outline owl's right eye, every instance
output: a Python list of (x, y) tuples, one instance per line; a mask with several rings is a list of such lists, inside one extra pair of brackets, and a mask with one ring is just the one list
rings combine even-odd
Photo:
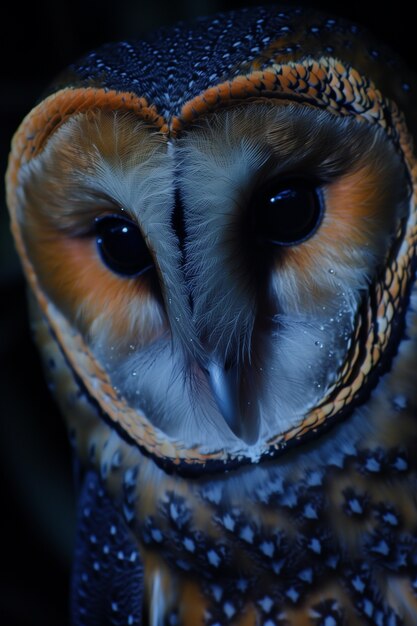
[(323, 201), (318, 187), (306, 180), (290, 180), (286, 182), (279, 181), (271, 183), (259, 190), (253, 199), (254, 213), (254, 227), (257, 238), (262, 245), (266, 243), (273, 246), (292, 246), (300, 244), (312, 236), (320, 225), (324, 213)]
[(139, 276), (143, 274), (154, 267), (154, 262), (139, 227), (131, 220), (123, 216), (117, 215), (106, 215), (95, 220), (95, 232), (97, 245), (101, 259), (108, 268), (114, 272), (123, 276)]

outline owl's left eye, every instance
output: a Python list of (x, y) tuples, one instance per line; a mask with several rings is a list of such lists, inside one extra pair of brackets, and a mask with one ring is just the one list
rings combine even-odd
[(125, 276), (140, 276), (149, 270), (154, 267), (154, 262), (141, 232), (138, 226), (132, 221), (124, 216), (116, 215), (106, 215), (95, 220), (95, 230), (97, 245), (101, 258), (104, 263), (109, 269), (118, 274)]
[(291, 180), (286, 182), (273, 182), (258, 190), (252, 201), (253, 211), (253, 225), (258, 241), (262, 244), (267, 243), (276, 246), (293, 246), (301, 243), (313, 235), (320, 224), (323, 213), (323, 205), (321, 195), (318, 188), (308, 180)]

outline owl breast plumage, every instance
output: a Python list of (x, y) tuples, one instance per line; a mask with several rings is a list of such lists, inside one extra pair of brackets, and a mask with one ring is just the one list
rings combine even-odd
[(417, 433), (417, 320), (414, 312), (417, 232), (416, 191), (417, 170), (412, 137), (416, 130), (415, 79), (402, 63), (355, 25), (306, 10), (268, 7), (233, 12), (160, 31), (147, 40), (105, 45), (69, 68), (25, 119), (14, 138), (7, 178), (12, 228), (29, 286), (34, 334), (44, 358), (46, 373), (66, 418), (78, 468), (79, 496), (77, 538), (71, 595), (71, 616), (74, 625), (225, 626), (411, 626), (417, 623), (417, 523), (415, 446)]

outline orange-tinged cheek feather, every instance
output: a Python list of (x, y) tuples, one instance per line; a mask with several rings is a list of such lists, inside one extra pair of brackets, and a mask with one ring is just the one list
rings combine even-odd
[(372, 242), (372, 233), (376, 227), (388, 229), (394, 213), (393, 208), (394, 198), (384, 198), (385, 181), (381, 180), (381, 175), (371, 165), (364, 167), (357, 171), (345, 176), (338, 182), (328, 186), (326, 190), (326, 201), (329, 207), (330, 214), (333, 218), (325, 234), (339, 238), (344, 235), (349, 235), (349, 240), (356, 248)]
[(156, 299), (149, 281), (146, 277), (128, 278), (114, 274), (104, 265), (97, 250), (94, 238), (70, 238), (50, 229), (46, 226), (31, 228), (31, 239), (27, 240), (29, 255), (35, 267), (43, 287), (53, 301), (84, 335), (88, 335), (94, 323), (94, 334), (97, 335), (102, 329), (113, 341), (130, 342), (134, 341), (136, 345), (146, 345), (166, 331), (166, 321), (162, 307)]
[(379, 234), (393, 229), (393, 207), (394, 199), (384, 198), (384, 183), (381, 179), (381, 175), (371, 163), (327, 186), (324, 191), (325, 213), (323, 220), (316, 234), (304, 243), (293, 248), (287, 248), (285, 256), (285, 264), (296, 269), (300, 276), (310, 276), (313, 268), (322, 268), (324, 255), (329, 261), (334, 258), (335, 266), (345, 263), (353, 269), (355, 264), (361, 269), (369, 264), (367, 258), (369, 254), (378, 255), (381, 243)]
[(273, 287), (283, 311), (287, 313), (296, 309), (310, 310), (315, 307), (335, 305), (335, 285), (343, 283), (344, 291), (353, 293), (367, 285), (374, 277), (373, 272), (386, 262), (386, 256), (389, 249), (389, 233), (395, 232), (398, 216), (398, 198), (397, 187), (389, 184), (389, 179), (380, 163), (362, 159), (354, 171), (343, 175), (323, 188), (325, 211), (322, 222), (316, 233), (302, 244), (284, 249), (277, 258)]

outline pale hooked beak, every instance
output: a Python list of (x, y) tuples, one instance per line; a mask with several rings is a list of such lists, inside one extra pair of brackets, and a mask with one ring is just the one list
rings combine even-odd
[(242, 437), (242, 418), (239, 403), (239, 374), (237, 365), (228, 367), (220, 365), (218, 362), (210, 361), (204, 369), (208, 379), (210, 387), (218, 408), (232, 432), (238, 437)]

